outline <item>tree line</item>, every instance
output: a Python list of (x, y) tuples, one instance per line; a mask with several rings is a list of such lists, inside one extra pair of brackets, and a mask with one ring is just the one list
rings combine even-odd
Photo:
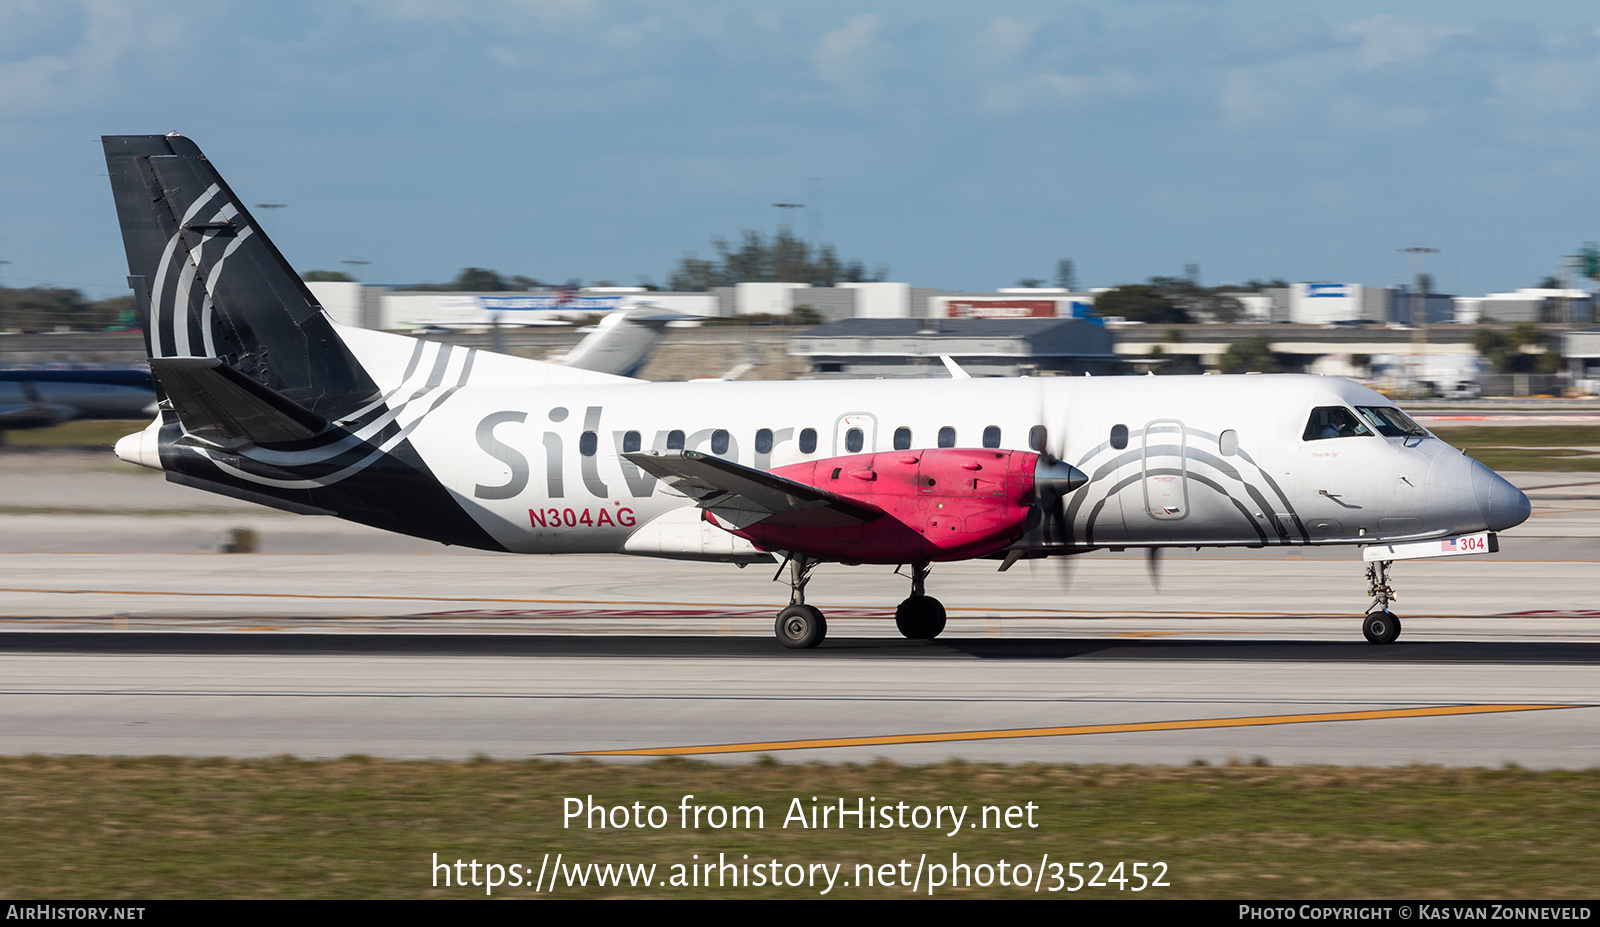
[(0, 286), (0, 332), (98, 331), (135, 329), (139, 328), (134, 299), (131, 295), (95, 301), (89, 300), (79, 289), (48, 287), (9, 288)]

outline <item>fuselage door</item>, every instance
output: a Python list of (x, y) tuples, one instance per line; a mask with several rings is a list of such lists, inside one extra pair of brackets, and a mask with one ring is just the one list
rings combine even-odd
[(1150, 421), (1144, 429), (1141, 459), (1145, 510), (1153, 519), (1178, 520), (1187, 517), (1189, 510), (1187, 471), (1187, 434), (1183, 423), (1175, 419)]
[(860, 412), (841, 415), (836, 422), (832, 456), (839, 456), (873, 452), (875, 448), (876, 419), (872, 414)]

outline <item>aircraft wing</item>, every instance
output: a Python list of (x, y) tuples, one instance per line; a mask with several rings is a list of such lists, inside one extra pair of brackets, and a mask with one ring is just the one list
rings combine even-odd
[(624, 458), (660, 479), (732, 528), (743, 528), (761, 521), (774, 526), (812, 527), (851, 526), (870, 522), (884, 515), (883, 509), (802, 483), (694, 451), (651, 451), (624, 453)]

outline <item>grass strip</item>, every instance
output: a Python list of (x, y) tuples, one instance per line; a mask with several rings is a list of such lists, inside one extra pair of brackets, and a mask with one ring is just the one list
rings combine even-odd
[(1548, 447), (1556, 448), (1600, 446), (1600, 425), (1551, 425), (1441, 427), (1430, 429), (1436, 436), (1457, 447), (1481, 448), (1486, 447), (1517, 447), (1521, 448)]
[[(539, 898), (531, 885), (546, 853), (571, 865), (654, 864), (657, 883), (671, 879), (675, 867), (726, 861), (794, 873), (789, 864), (841, 864), (831, 898), (907, 898), (909, 886), (859, 885), (857, 864), (892, 865), (897, 881), (923, 863), (988, 865), (992, 884), (935, 887), (933, 897), (1016, 897), (1030, 890), (998, 884), (996, 864), (1055, 862), (1100, 862), (1102, 880), (1122, 861), (1126, 884), (1038, 893), (1041, 897), (1536, 899), (1583, 898), (1599, 895), (1600, 772), (1535, 772), (1517, 768), (1167, 767), (963, 764), (905, 767), (882, 761), (867, 765), (703, 764), (675, 758), (636, 766), (575, 762), (396, 762), (353, 757), (330, 761), (28, 756), (0, 759), (0, 803), (7, 852), (0, 854), (0, 894), (33, 898), (377, 898), (484, 897), (484, 887), (435, 887), (434, 859), (521, 866), (529, 885), (500, 887), (494, 897)], [(804, 812), (842, 798), (871, 807), (966, 806), (969, 825), (986, 805), (999, 809), (988, 828), (936, 828), (814, 829), (782, 825), (795, 798)], [(822, 886), (703, 886), (695, 887), (598, 886), (556, 888), (556, 897), (820, 897)], [(679, 827), (684, 795), (691, 806), (761, 806), (764, 828)], [(592, 797), (600, 806), (626, 806), (627, 828), (563, 827), (564, 799)], [(1165, 862), (1169, 887), (1132, 892), (1134, 863)], [(664, 828), (632, 827), (636, 804), (663, 807)], [(1003, 826), (1000, 814), (1014, 807), (1016, 827)], [(1038, 827), (1021, 824), (1029, 802)]]
[(1537, 449), (1472, 447), (1467, 450), (1468, 455), (1498, 472), (1560, 472), (1585, 473), (1600, 472), (1600, 457), (1589, 452), (1560, 448)]
[(1434, 428), (1433, 433), (1453, 446), (1466, 449), (1469, 455), (1497, 471), (1567, 472), (1600, 472), (1600, 456), (1585, 448), (1600, 447), (1600, 426), (1548, 425), (1523, 426), (1475, 426)]
[(8, 430), (4, 432), (4, 445), (20, 447), (99, 447), (108, 451), (120, 437), (140, 431), (149, 424), (149, 419), (129, 420), (101, 420), (86, 419), (71, 421), (46, 428)]

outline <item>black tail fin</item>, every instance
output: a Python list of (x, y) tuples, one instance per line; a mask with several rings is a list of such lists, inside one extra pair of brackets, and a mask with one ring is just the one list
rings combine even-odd
[(195, 144), (185, 137), (173, 136), (104, 136), (103, 142), (129, 264), (130, 281), (145, 317), (147, 347), (151, 357), (213, 357), (328, 419), (376, 394), (375, 385), (338, 337), (321, 306)]

